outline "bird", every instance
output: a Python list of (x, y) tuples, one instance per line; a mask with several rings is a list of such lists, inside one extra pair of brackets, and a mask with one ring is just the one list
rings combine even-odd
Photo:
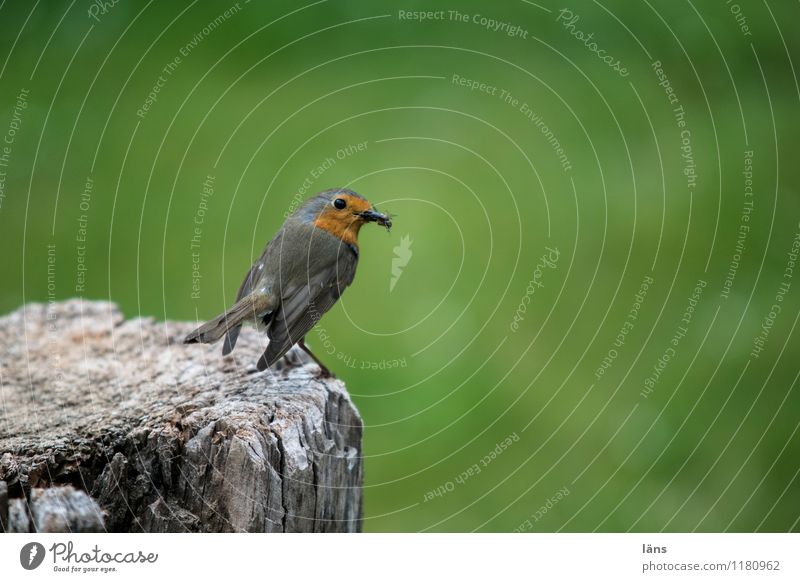
[(267, 335), (270, 341), (256, 364), (258, 371), (266, 370), (279, 360), (296, 344), (319, 365), (321, 377), (331, 377), (332, 373), (310, 350), (304, 340), (307, 333), (334, 304), (353, 281), (359, 257), (358, 232), (364, 224), (373, 222), (390, 230), (392, 226), (391, 217), (378, 211), (368, 200), (350, 189), (334, 188), (319, 193), (307, 200), (286, 218), (285, 222), (266, 246), (241, 283), (234, 305), (187, 335), (183, 343), (213, 343), (225, 336), (222, 351), (224, 357), (234, 349), (243, 323), (253, 324)]

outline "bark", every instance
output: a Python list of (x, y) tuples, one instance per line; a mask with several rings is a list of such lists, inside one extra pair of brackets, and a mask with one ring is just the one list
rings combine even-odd
[[(289, 353), (296, 365), (283, 362), (271, 371), (257, 373), (254, 366), (267, 341), (254, 330), (244, 330), (232, 356), (220, 357), (220, 345), (183, 345), (182, 338), (196, 324), (125, 318), (111, 303), (72, 300), (45, 305), (33, 304), (0, 319), (0, 479), (6, 482), (9, 514), (27, 499), (42, 498), (34, 489), (88, 494), (102, 507), (105, 530), (118, 532), (245, 531), (359, 531), (362, 517), (361, 420), (341, 381), (317, 378), (318, 369), (300, 350)], [(85, 519), (61, 520), (68, 528), (91, 527), (89, 506), (81, 506)], [(78, 499), (63, 492), (59, 503), (74, 510)], [(29, 510), (35, 530), (49, 521)], [(3, 514), (3, 488), (0, 484), (0, 524), (12, 521)]]

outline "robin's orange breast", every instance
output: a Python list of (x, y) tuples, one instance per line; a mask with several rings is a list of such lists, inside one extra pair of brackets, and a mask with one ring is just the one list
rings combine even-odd
[(323, 213), (320, 217), (315, 220), (314, 225), (318, 228), (322, 229), (334, 236), (340, 239), (345, 243), (349, 245), (358, 247), (358, 242), (357, 237), (362, 221), (354, 218), (343, 219), (339, 216)]

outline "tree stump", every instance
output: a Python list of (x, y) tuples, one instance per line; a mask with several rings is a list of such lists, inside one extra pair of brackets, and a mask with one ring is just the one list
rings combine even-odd
[(68, 533), (101, 532), (105, 531), (103, 512), (96, 502), (84, 492), (75, 489), (71, 486), (55, 487), (47, 489), (32, 489), (28, 498), (7, 499), (7, 485), (0, 481), (0, 531), (14, 533)]
[[(283, 362), (270, 371), (257, 373), (254, 366), (267, 340), (253, 330), (244, 330), (232, 356), (220, 357), (220, 346), (184, 345), (181, 340), (196, 324), (187, 322), (162, 322), (141, 318), (126, 320), (113, 303), (78, 300), (29, 305), (0, 319), (0, 480), (7, 484), (8, 507), (20, 507), (15, 501), (32, 499), (32, 490), (69, 485), (90, 495), (103, 510), (105, 530), (117, 532), (326, 531), (360, 531), (362, 516), (361, 419), (340, 380), (317, 378), (318, 368), (300, 350), (289, 352), (294, 364)], [(43, 527), (33, 519), (31, 529)]]

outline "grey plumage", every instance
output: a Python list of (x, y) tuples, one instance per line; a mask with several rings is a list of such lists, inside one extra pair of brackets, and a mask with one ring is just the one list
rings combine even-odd
[(184, 343), (211, 343), (225, 336), (222, 353), (227, 356), (234, 348), (243, 323), (252, 323), (265, 330), (270, 341), (257, 366), (260, 371), (280, 360), (296, 342), (308, 351), (302, 341), (304, 337), (319, 320), (335, 303), (353, 280), (358, 262), (358, 248), (354, 241), (349, 243), (314, 223), (325, 212), (330, 212), (338, 219), (339, 215), (328, 208), (335, 197), (347, 194), (354, 207), (361, 206), (371, 209), (352, 213), (355, 233), (365, 221), (377, 221), (388, 228), (392, 224), (387, 217), (376, 212), (366, 200), (349, 190), (334, 190), (324, 192), (311, 199), (289, 216), (282, 227), (269, 242), (242, 282), (234, 306), (188, 335)]

